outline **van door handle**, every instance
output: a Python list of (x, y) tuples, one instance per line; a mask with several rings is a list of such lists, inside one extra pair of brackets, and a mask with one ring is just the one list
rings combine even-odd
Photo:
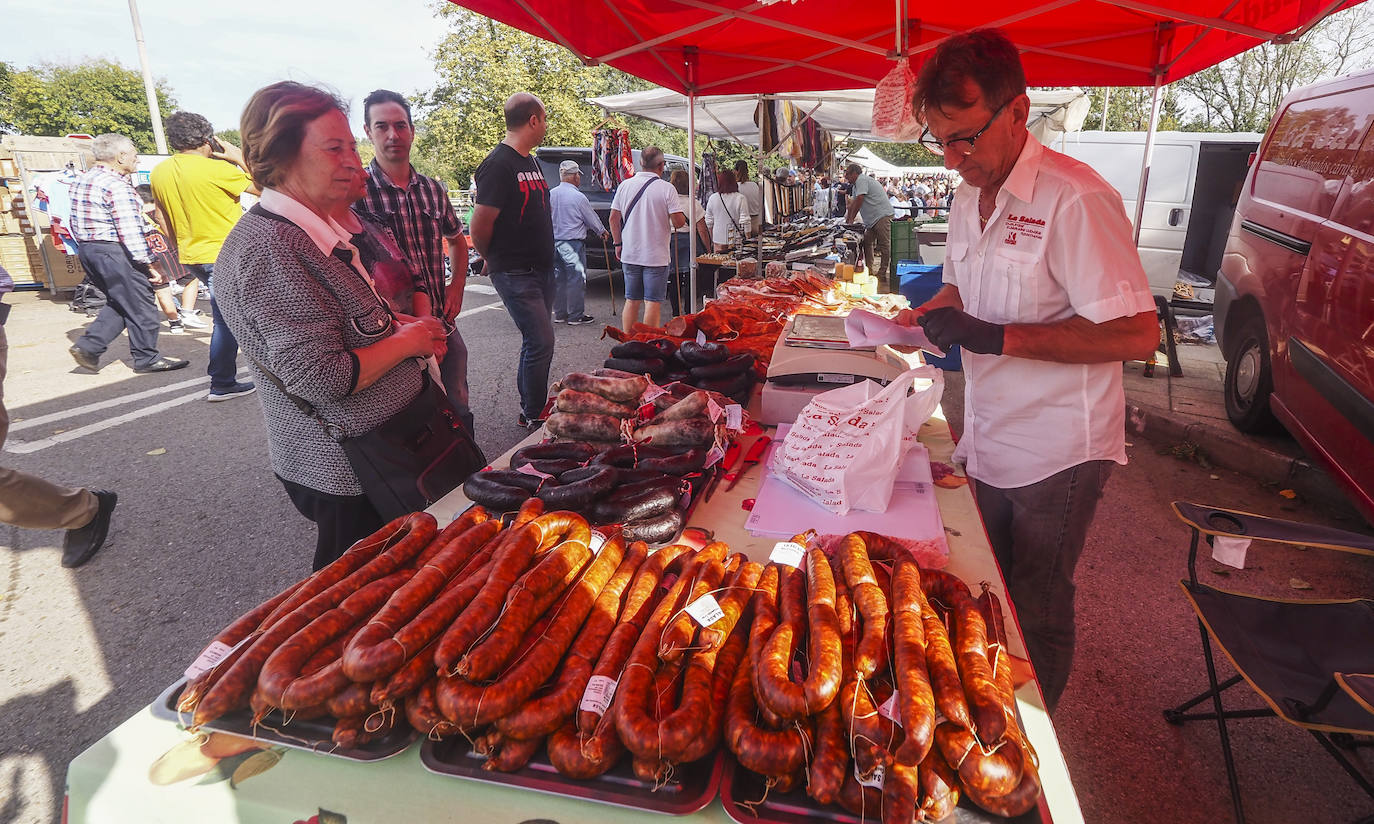
[(1181, 208), (1174, 208), (1170, 210), (1168, 221), (1168, 226), (1175, 227), (1179, 226), (1182, 221), (1184, 210)]

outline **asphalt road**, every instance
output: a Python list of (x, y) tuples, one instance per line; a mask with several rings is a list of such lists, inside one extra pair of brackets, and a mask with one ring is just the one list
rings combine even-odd
[[(14, 423), (2, 462), (58, 482), (115, 489), (121, 494), (108, 544), (88, 565), (73, 571), (59, 566), (61, 534), (0, 527), (0, 744), (0, 821), (49, 822), (60, 818), (66, 765), (72, 758), (147, 703), (178, 676), (207, 639), (239, 614), (308, 572), (314, 528), (293, 510), (269, 469), (261, 409), (254, 397), (206, 404), (208, 334), (163, 337), (163, 352), (192, 359), (191, 369), (143, 377), (129, 370), (126, 341), (117, 340), (98, 376), (75, 369), (65, 350), (82, 329), (82, 318), (34, 293), (11, 296), (9, 375), (4, 389)], [(1189, 499), (1334, 524), (1320, 512), (1301, 509), (1249, 478), (1186, 463), (1143, 443), (1131, 446), (1131, 464), (1114, 472), (1078, 571), (1080, 639), (1076, 670), (1054, 721), (1088, 822), (1229, 821), (1229, 803), (1214, 725), (1169, 727), (1158, 711), (1199, 691), (1205, 678), (1195, 620), (1176, 584), (1186, 573), (1187, 532), (1168, 511), (1169, 500)], [(1273, 720), (1251, 720), (1231, 726), (1251, 822), (1342, 821), (1369, 813), (1374, 806), (1306, 734)], [(470, 385), (480, 444), (489, 456), (499, 454), (520, 438), (514, 380), (519, 337), (486, 279), (471, 278), (461, 326), (470, 349)], [(1203, 577), (1226, 586), (1254, 585), (1281, 596), (1292, 592), (1290, 578), (1312, 586), (1297, 596), (1349, 596), (1374, 592), (1374, 563), (1338, 553), (1254, 547), (1249, 568), (1222, 576), (1216, 563), (1203, 563)], [(597, 364), (608, 346), (598, 325), (559, 327), (553, 376)], [(605, 279), (591, 285), (588, 311), (602, 321), (611, 317)], [(960, 419), (962, 379), (950, 374), (945, 399), (951, 420)]]

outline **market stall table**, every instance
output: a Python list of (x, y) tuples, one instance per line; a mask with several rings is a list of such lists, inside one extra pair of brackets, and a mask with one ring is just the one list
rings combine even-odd
[[(175, 723), (158, 719), (147, 707), (71, 761), (67, 777), (69, 821), (190, 821), (286, 822), (307, 819), (323, 810), (339, 814), (338, 821), (435, 821), (452, 819), (458, 802), (465, 820), (510, 822), (545, 819), (567, 824), (583, 821), (610, 822), (642, 821), (654, 814), (509, 787), (466, 781), (427, 772), (420, 760), (420, 741), (390, 759), (361, 764), (321, 754), (287, 750), (273, 767), (232, 788), (229, 774), (155, 784), (153, 764), (190, 736)], [(947, 570), (974, 586), (987, 581), (1004, 604), (1010, 605), (969, 486), (935, 490), (950, 549)], [(1059, 824), (1083, 821), (1058, 741), (1033, 680), (1018, 687), (1017, 702), (1023, 728), (1040, 757), (1043, 817)], [(713, 530), (715, 537), (755, 560), (765, 561), (776, 540), (751, 536), (745, 528), (744, 502), (754, 497), (767, 468), (755, 465), (734, 489), (718, 488), (713, 497), (697, 506), (687, 523)], [(933, 462), (949, 462), (955, 443), (940, 410), (919, 432)], [(428, 509), (445, 524), (470, 505), (459, 488)], [(703, 809), (681, 819), (693, 822), (729, 822), (718, 798)], [(1013, 621), (1007, 624), (1012, 654), (1025, 657), (1019, 629)], [(503, 467), (517, 448), (542, 440), (541, 429), (492, 462)]]

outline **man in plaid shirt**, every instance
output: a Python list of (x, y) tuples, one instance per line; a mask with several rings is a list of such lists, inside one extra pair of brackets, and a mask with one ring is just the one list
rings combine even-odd
[(142, 200), (127, 177), (137, 169), (137, 149), (127, 136), (103, 133), (91, 142), (96, 164), (78, 178), (71, 188), (71, 234), (79, 244), (79, 258), (89, 278), (107, 297), (107, 304), (69, 351), (80, 366), (94, 373), (99, 367), (99, 358), (126, 327), (135, 372), (144, 373), (169, 371), (187, 366), (188, 360), (161, 356), (157, 348), (160, 319), (150, 281), (152, 252), (146, 239)]
[[(364, 99), (364, 131), (375, 147), (376, 156), (368, 168), (367, 194), (354, 208), (381, 225), (389, 228), (415, 274), (414, 312), (418, 316), (431, 315), (442, 320), (450, 330), (447, 350), (439, 368), (449, 400), (470, 434), (474, 432), (467, 378), (467, 348), (454, 322), (461, 310), (468, 265), (468, 245), (443, 183), (416, 172), (409, 160), (414, 137), (409, 102), (394, 91), (376, 90)], [(447, 251), (454, 282), (446, 286), (444, 259)]]

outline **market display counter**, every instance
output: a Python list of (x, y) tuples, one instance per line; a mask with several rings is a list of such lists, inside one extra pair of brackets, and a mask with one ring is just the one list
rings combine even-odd
[[(147, 707), (71, 761), (67, 778), (69, 821), (184, 821), (293, 822), (319, 815), (318, 822), (429, 821), (461, 820), (515, 822), (543, 819), (567, 824), (584, 821), (609, 822), (643, 821), (656, 814), (516, 788), (473, 782), (428, 772), (421, 763), (421, 742), (386, 760), (361, 763), (321, 754), (279, 749), (232, 757), (201, 777), (177, 781), (177, 770), (194, 763), (194, 747), (178, 756), (170, 752), (191, 737), (174, 722), (157, 719)], [(1009, 602), (968, 486), (935, 489), (950, 549), (947, 570), (973, 586), (986, 581), (1005, 604)], [(1023, 728), (1040, 757), (1040, 775), (1044, 790), (1040, 818), (1063, 824), (1083, 820), (1056, 737), (1033, 680), (1018, 687), (1017, 702)], [(723, 484), (693, 511), (688, 524), (710, 529), (733, 549), (763, 562), (776, 541), (750, 535), (745, 528), (745, 502), (755, 495), (766, 468), (754, 465), (734, 489), (726, 491)], [(955, 443), (939, 410), (919, 433), (934, 462), (948, 462)], [(429, 509), (444, 524), (469, 505), (460, 488)], [(730, 821), (718, 799), (682, 819), (697, 822)], [(1019, 626), (1008, 622), (1009, 645), (1014, 656), (1025, 657)], [(492, 463), (503, 466), (518, 446), (539, 441), (543, 433), (536, 433)]]

